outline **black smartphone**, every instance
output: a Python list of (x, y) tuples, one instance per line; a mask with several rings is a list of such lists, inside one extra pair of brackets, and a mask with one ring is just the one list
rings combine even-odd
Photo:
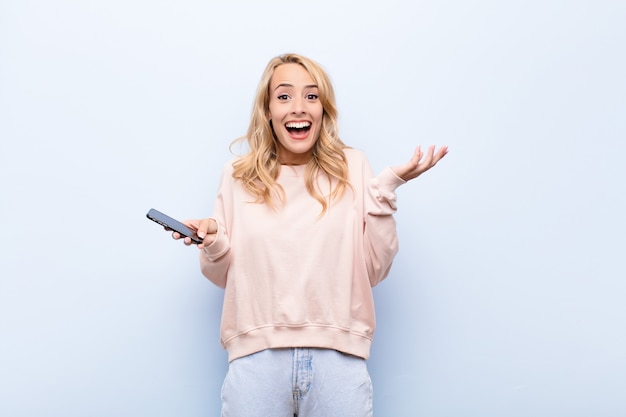
[(179, 233), (182, 237), (189, 237), (193, 243), (198, 244), (202, 243), (203, 240), (198, 237), (194, 231), (182, 223), (154, 209), (150, 209), (146, 216), (151, 220), (161, 225)]

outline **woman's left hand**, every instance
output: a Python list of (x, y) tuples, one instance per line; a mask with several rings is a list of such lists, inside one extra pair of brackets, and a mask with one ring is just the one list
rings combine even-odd
[(436, 163), (448, 153), (448, 146), (442, 146), (435, 154), (435, 145), (429, 145), (425, 158), (420, 146), (417, 147), (412, 157), (408, 163), (394, 167), (392, 169), (396, 175), (406, 181), (408, 181), (417, 177), (436, 165)]

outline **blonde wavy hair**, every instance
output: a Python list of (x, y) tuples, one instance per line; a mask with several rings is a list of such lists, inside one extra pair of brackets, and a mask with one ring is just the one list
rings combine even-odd
[[(280, 172), (281, 165), (277, 158), (277, 140), (270, 122), (269, 102), (270, 98), (270, 83), (277, 66), (290, 63), (298, 64), (305, 68), (318, 86), (319, 98), (323, 108), (323, 113), (320, 134), (312, 149), (312, 159), (308, 162), (305, 172), (306, 189), (322, 206), (321, 216), (327, 212), (331, 200), (342, 197), (349, 184), (347, 160), (343, 151), (347, 147), (338, 137), (338, 115), (333, 88), (330, 79), (322, 67), (313, 60), (297, 54), (285, 54), (273, 58), (268, 64), (261, 78), (256, 94), (247, 135), (235, 140), (231, 145), (246, 141), (250, 151), (234, 162), (233, 178), (241, 181), (244, 188), (256, 198), (256, 203), (266, 203), (273, 208), (277, 208), (279, 203), (284, 205), (285, 199), (284, 190), (276, 180)], [(317, 184), (320, 172), (325, 174), (331, 187), (330, 195), (323, 196)]]

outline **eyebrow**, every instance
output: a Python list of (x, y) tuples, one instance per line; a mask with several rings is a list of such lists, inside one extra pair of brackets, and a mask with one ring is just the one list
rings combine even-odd
[[(281, 87), (295, 87), (291, 84), (287, 83), (281, 83), (275, 87), (274, 91)], [(308, 88), (318, 88), (318, 85), (314, 84), (310, 84), (312, 85), (306, 85), (303, 87)]]

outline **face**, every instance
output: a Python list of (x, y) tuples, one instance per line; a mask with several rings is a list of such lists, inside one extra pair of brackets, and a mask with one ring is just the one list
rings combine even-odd
[(313, 147), (319, 136), (323, 113), (323, 107), (319, 99), (318, 87), (306, 69), (298, 63), (283, 64), (276, 68), (270, 82), (270, 89), (269, 112), (275, 134), (278, 140), (278, 161), (282, 164), (305, 164), (311, 159)]

